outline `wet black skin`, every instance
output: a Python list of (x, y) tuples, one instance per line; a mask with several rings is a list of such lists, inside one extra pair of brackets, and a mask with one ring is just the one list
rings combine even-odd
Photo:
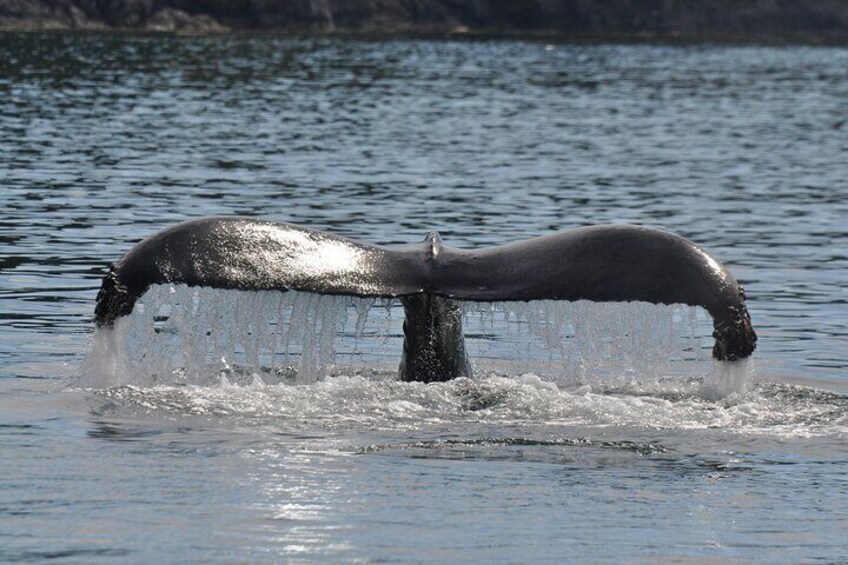
[(460, 301), (519, 301), (542, 300), (642, 301), (660, 304), (685, 304), (704, 307), (714, 319), (715, 359), (733, 361), (750, 356), (757, 342), (745, 304), (743, 289), (728, 271), (702, 249), (680, 236), (642, 226), (616, 225), (581, 228), (508, 245), (472, 250), (445, 248), (436, 232), (429, 234), (421, 245), (404, 249), (372, 245), (293, 225), (239, 217), (212, 217), (184, 222), (141, 241), (108, 271), (98, 296), (95, 316), (98, 326), (111, 326), (118, 318), (130, 314), (136, 301), (152, 284), (179, 284), (241, 290), (289, 290), (367, 297), (401, 297), (405, 313), (405, 338), (399, 377), (411, 381), (442, 381), (471, 374), (464, 343)]

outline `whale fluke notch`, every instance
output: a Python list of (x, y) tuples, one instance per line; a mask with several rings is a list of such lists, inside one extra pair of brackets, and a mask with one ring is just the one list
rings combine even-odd
[(181, 223), (151, 236), (136, 245), (108, 271), (98, 295), (94, 318), (98, 326), (110, 326), (119, 318), (131, 313), (136, 301), (154, 284), (181, 284), (224, 289), (297, 291), (365, 297), (401, 298), (406, 315), (404, 348), (400, 375), (404, 380), (433, 381), (471, 375), (462, 333), (461, 313), (457, 301), (590, 300), (600, 302), (642, 301), (659, 304), (682, 304), (704, 307), (714, 319), (715, 359), (734, 361), (750, 356), (756, 347), (756, 335), (746, 308), (744, 291), (727, 269), (691, 241), (670, 233), (642, 226), (620, 225), (585, 227), (508, 245), (472, 250), (446, 248), (437, 232), (430, 232), (421, 245), (401, 249), (372, 245), (295, 225), (240, 217), (208, 217)]

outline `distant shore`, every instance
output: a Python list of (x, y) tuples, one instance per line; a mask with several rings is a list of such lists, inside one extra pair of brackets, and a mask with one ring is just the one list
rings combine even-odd
[(848, 43), (848, 2), (841, 0), (673, 0), (285, 0), (115, 0), (106, 3), (94, 0), (0, 0), (0, 31), (115, 31), (205, 34), (236, 32), (265, 32), (337, 34), (405, 34), (493, 36), (547, 36), (585, 40), (763, 42)]

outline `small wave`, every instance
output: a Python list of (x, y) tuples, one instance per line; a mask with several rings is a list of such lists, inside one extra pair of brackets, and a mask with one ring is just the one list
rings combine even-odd
[(594, 440), (588, 437), (569, 438), (541, 439), (526, 437), (503, 437), (501, 438), (462, 439), (449, 439), (425, 441), (403, 442), (394, 444), (372, 445), (362, 449), (361, 453), (378, 453), (386, 451), (405, 450), (433, 450), (442, 451), (456, 449), (503, 447), (513, 448), (518, 447), (577, 447), (616, 450), (636, 453), (640, 455), (649, 455), (657, 453), (664, 453), (668, 450), (664, 446), (654, 443), (642, 443), (625, 440), (618, 441), (612, 440)]

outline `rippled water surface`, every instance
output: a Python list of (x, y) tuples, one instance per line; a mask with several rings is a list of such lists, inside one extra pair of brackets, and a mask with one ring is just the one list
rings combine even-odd
[[(573, 45), (517, 41), (354, 40), (263, 37), (190, 38), (0, 34), (0, 560), (80, 562), (685, 562), (842, 562), (848, 558), (848, 126), (848, 52), (845, 48)], [(181, 220), (210, 214), (240, 214), (293, 222), (380, 244), (412, 245), (437, 228), (448, 245), (471, 247), (504, 243), (584, 225), (621, 222), (653, 225), (691, 238), (724, 262), (744, 285), (760, 340), (753, 364), (726, 375), (703, 354), (710, 337), (695, 313), (655, 310), (643, 305), (543, 307), (629, 339), (631, 348), (612, 369), (580, 347), (547, 356), (542, 333), (479, 310), (468, 311), (475, 377), (441, 384), (400, 383), (392, 373), (400, 348), (397, 305), (366, 305), (376, 326), (357, 341), (331, 344), (358, 368), (333, 365), (308, 381), (276, 370), (251, 350), (249, 322), (266, 315), (274, 298), (165, 288), (147, 297), (148, 314), (174, 300), (222, 312), (214, 330), (239, 344), (237, 357), (200, 359), (162, 340), (200, 326), (195, 309), (181, 313), (177, 331), (138, 314), (118, 345), (131, 361), (105, 381), (95, 374), (104, 360), (83, 358), (95, 346), (92, 305), (106, 266), (146, 235)], [(340, 306), (318, 300), (312, 312), (338, 311), (340, 327), (352, 320)], [(685, 345), (669, 362), (668, 332)]]

